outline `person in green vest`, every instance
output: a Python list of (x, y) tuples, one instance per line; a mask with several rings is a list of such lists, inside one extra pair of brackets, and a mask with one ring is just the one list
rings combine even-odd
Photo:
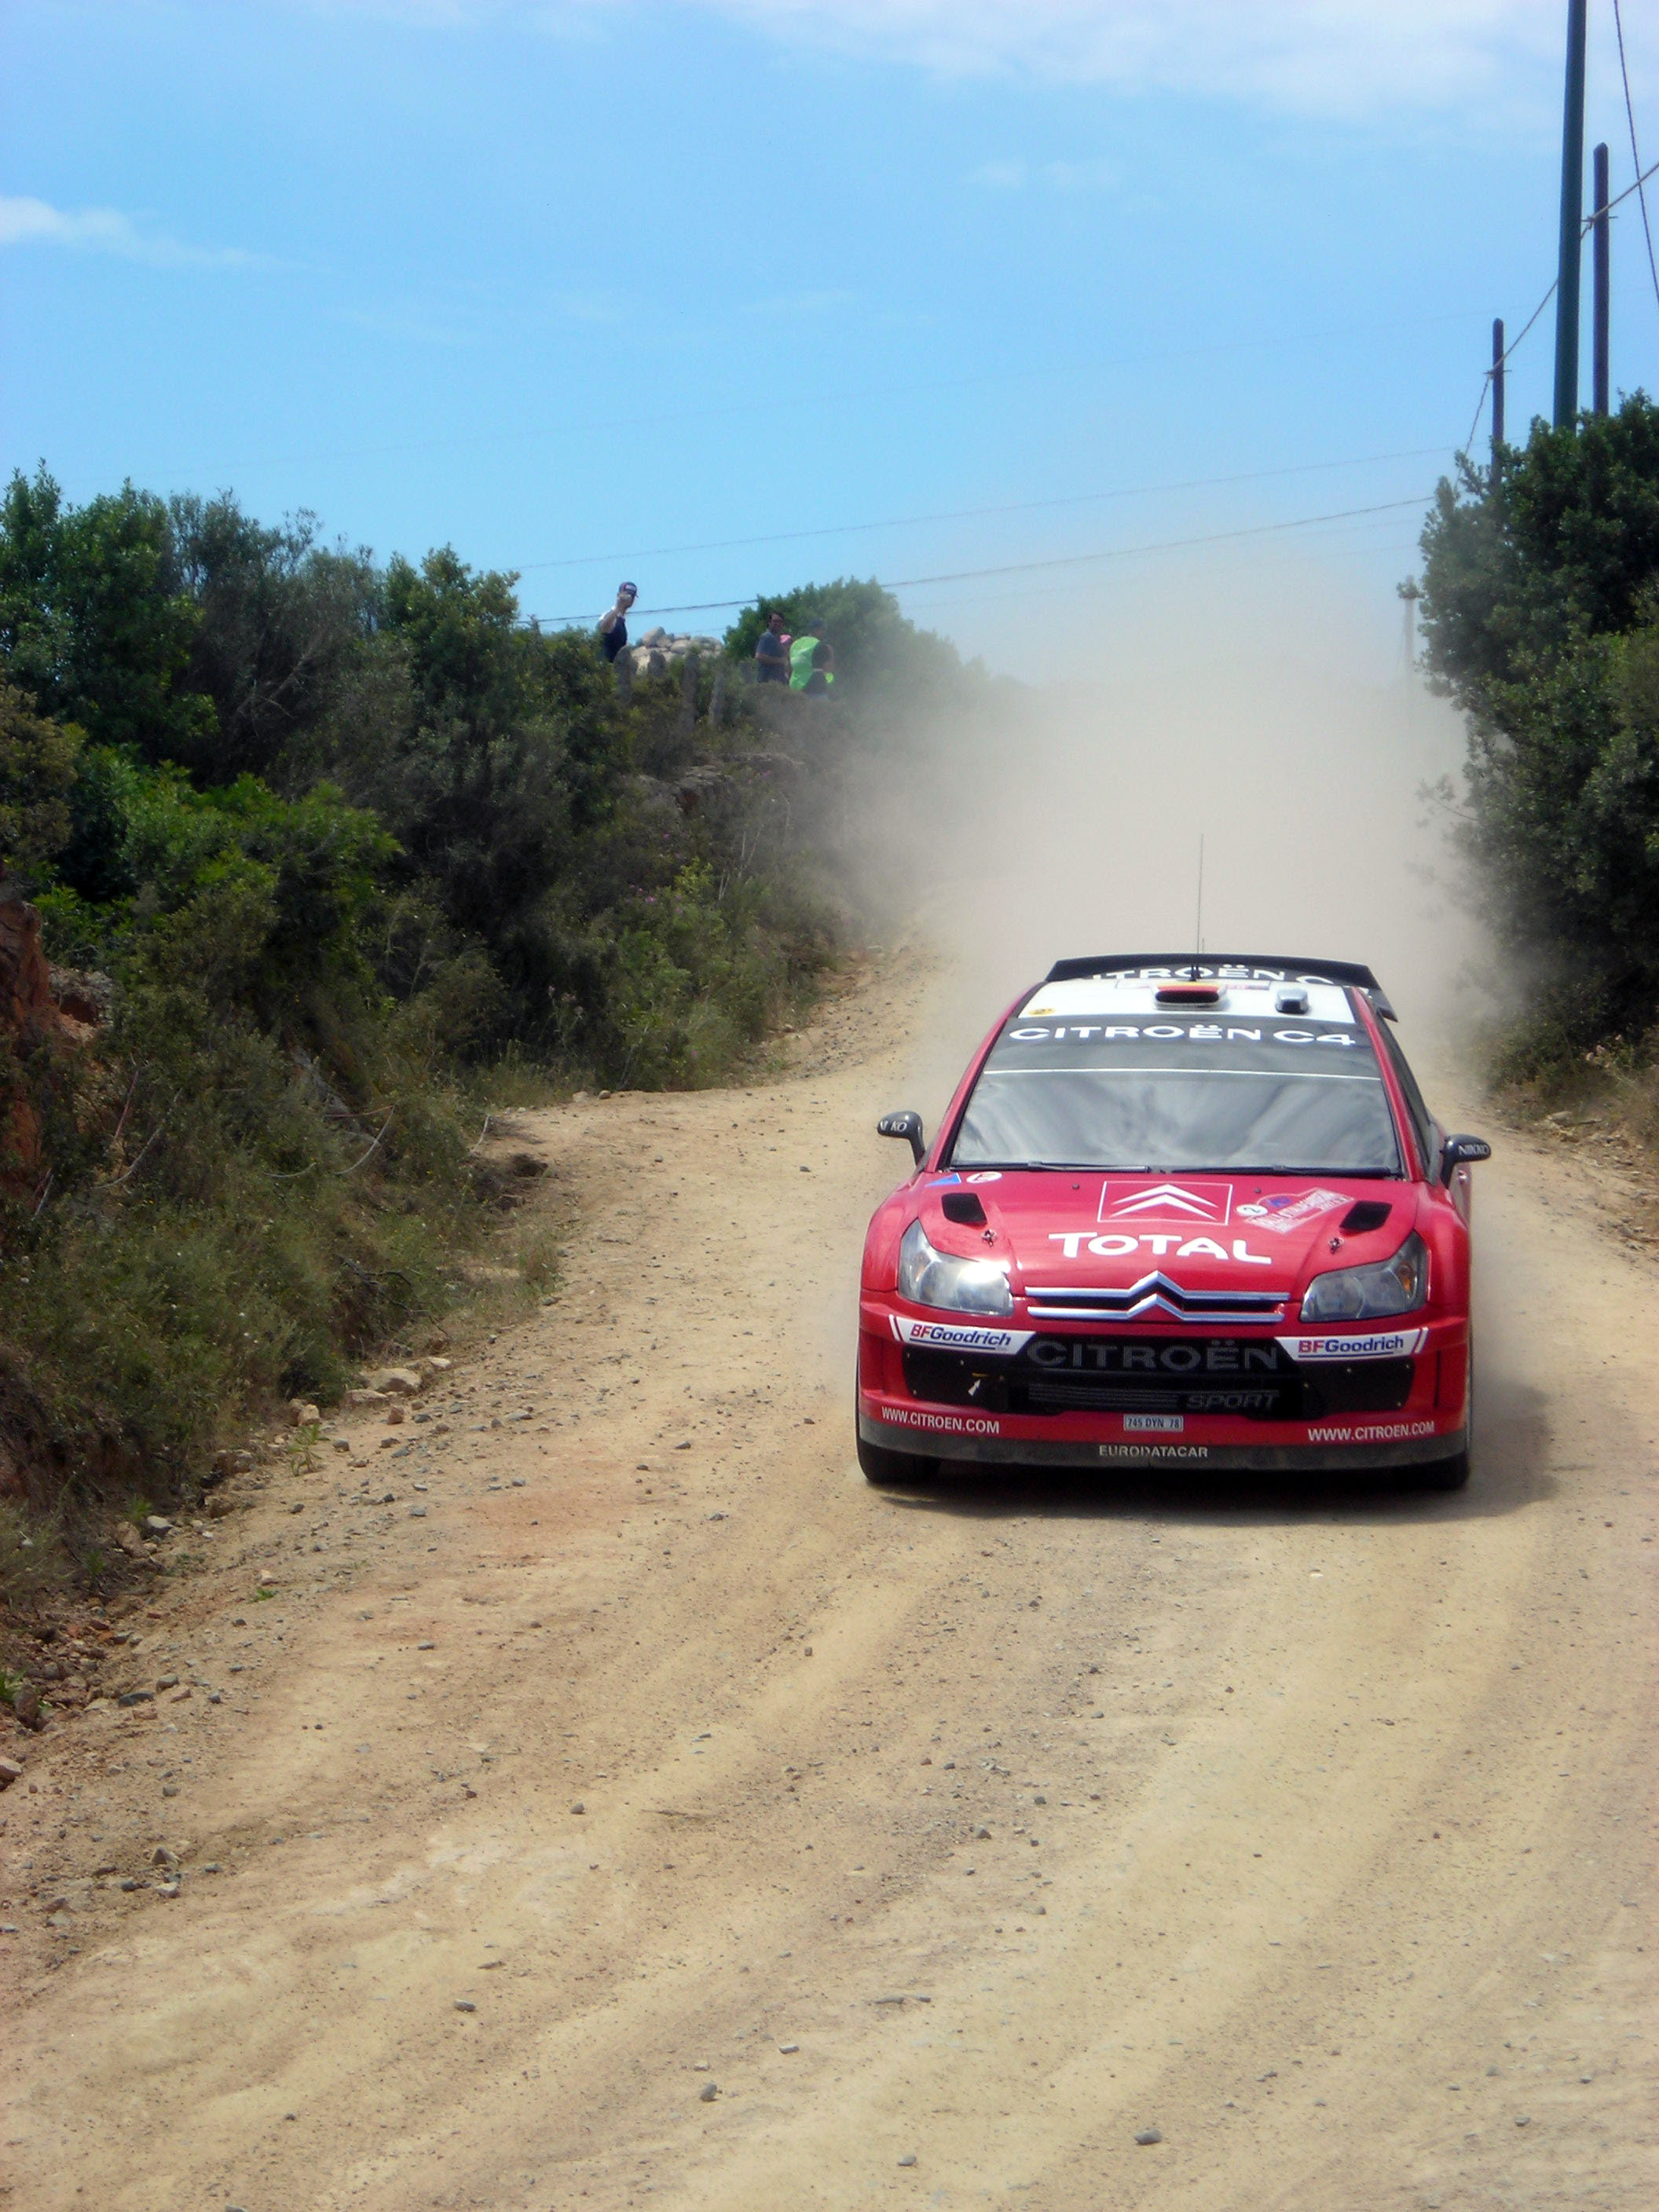
[(834, 681), (833, 649), (823, 637), (824, 625), (821, 620), (810, 623), (803, 633), (793, 640), (790, 648), (790, 688), (794, 690), (813, 696), (823, 696)]

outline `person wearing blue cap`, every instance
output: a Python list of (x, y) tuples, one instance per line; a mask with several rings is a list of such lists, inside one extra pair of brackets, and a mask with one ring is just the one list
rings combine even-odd
[(638, 596), (636, 585), (625, 580), (619, 586), (614, 605), (602, 616), (599, 625), (601, 646), (609, 662), (614, 663), (628, 646), (627, 617)]

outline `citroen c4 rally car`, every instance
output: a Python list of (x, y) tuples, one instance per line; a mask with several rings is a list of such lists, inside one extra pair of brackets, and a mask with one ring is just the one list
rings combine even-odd
[(1468, 1480), (1471, 1393), (1469, 1164), (1491, 1154), (1479, 1138), (1446, 1134), (1432, 1117), (1389, 1027), (1394, 1012), (1369, 968), (1327, 959), (1132, 955), (1064, 960), (1003, 1015), (973, 1058), (930, 1147), (915, 1112), (884, 1115), (879, 1131), (910, 1140), (915, 1171), (875, 1212), (864, 1248), (857, 1379), (858, 1455), (872, 1482), (925, 1480), (942, 1460), (1069, 1466), (1194, 1463), (1206, 1469), (1409, 1468), (1449, 1491)]

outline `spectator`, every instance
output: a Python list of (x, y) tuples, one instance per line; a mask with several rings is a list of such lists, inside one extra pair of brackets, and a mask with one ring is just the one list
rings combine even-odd
[(784, 616), (775, 610), (769, 616), (755, 648), (758, 682), (786, 684), (790, 681), (789, 641), (784, 628)]
[(628, 646), (627, 617), (638, 596), (636, 585), (625, 580), (619, 586), (615, 604), (601, 618), (599, 625), (601, 645), (608, 661), (614, 663)]
[(811, 696), (825, 695), (833, 681), (833, 649), (823, 637), (824, 624), (820, 620), (809, 624), (805, 633), (793, 640), (790, 648), (790, 685), (793, 690)]

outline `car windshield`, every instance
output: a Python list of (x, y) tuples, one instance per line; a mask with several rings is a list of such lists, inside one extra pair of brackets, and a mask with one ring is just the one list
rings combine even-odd
[(1373, 1044), (1342, 994), (1321, 992), (1341, 1008), (1339, 1019), (1287, 1018), (1279, 1012), (1168, 1017), (1163, 1010), (1055, 1022), (1029, 1008), (1008, 1022), (983, 1066), (957, 1133), (949, 1164), (956, 1169), (1059, 1166), (1149, 1172), (1219, 1170), (1396, 1176), (1403, 1172), (1399, 1140)]

